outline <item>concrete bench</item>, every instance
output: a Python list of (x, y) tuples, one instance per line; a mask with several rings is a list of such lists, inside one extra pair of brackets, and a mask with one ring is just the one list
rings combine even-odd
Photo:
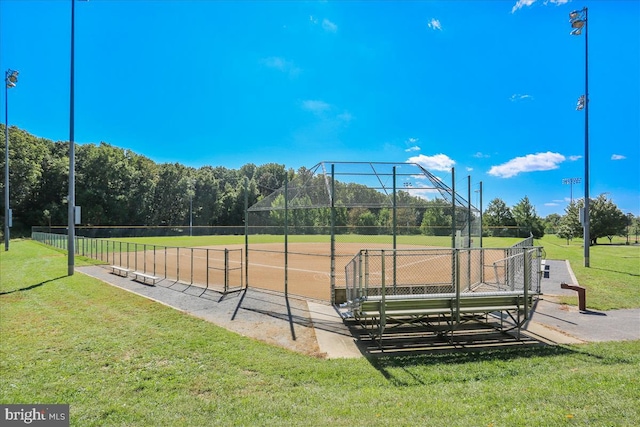
[(154, 276), (144, 273), (135, 271), (133, 272), (134, 280), (135, 280), (144, 284), (151, 285), (155, 285), (156, 281), (158, 281), (159, 277)]
[(124, 277), (128, 277), (128, 276), (131, 271), (131, 270), (126, 268), (114, 265), (110, 266), (112, 274), (115, 274)]

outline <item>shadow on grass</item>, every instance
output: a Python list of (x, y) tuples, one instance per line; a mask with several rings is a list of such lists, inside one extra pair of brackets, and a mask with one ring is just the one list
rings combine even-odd
[(292, 307), (290, 303), (290, 298), (285, 294), (275, 295), (277, 294), (263, 294), (264, 299), (260, 299), (250, 296), (247, 297), (247, 289), (241, 292), (241, 296), (230, 320), (235, 320), (239, 311), (244, 310), (271, 317), (288, 323), (292, 340), (296, 341), (296, 334), (294, 326), (298, 325), (306, 327), (311, 327), (313, 326), (309, 318), (302, 313), (298, 314), (293, 313), (298, 309)]
[(640, 274), (639, 274), (628, 272), (618, 270), (614, 270), (605, 268), (597, 267), (590, 267), (594, 270), (598, 270), (616, 273), (620, 274), (627, 275), (635, 277), (640, 277)]
[(8, 291), (4, 291), (0, 292), (0, 296), (11, 294), (18, 292), (28, 291), (42, 286), (46, 284), (63, 278), (68, 276), (61, 276), (56, 278), (47, 280), (39, 283), (22, 288), (12, 290)]
[(584, 345), (549, 345), (537, 341), (529, 344), (488, 347), (480, 345), (474, 349), (466, 348), (433, 349), (419, 354), (389, 355), (382, 355), (367, 358), (372, 366), (376, 369), (388, 380), (397, 385), (423, 384), (428, 381), (420, 376), (420, 371), (413, 368), (446, 366), (449, 371), (455, 372), (459, 369), (450, 365), (460, 365), (460, 370), (466, 369), (463, 365), (473, 363), (494, 365), (516, 361), (516, 365), (538, 358), (552, 358), (570, 356), (603, 365), (638, 364), (630, 357), (622, 356), (596, 350)]

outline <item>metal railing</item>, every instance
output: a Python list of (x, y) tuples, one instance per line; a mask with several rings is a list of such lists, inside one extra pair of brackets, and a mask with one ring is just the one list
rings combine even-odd
[(458, 249), (444, 248), (422, 249), (382, 249), (378, 250), (366, 249), (359, 251), (345, 267), (346, 289), (346, 301), (355, 301), (371, 296), (384, 294), (389, 295), (431, 294), (461, 292), (514, 291), (527, 289), (528, 292), (540, 293), (540, 260), (541, 247), (522, 247), (520, 248), (470, 248)]
[[(172, 247), (76, 236), (75, 241), (75, 254), (101, 261), (107, 264), (124, 268), (185, 284), (202, 288), (202, 293), (209, 290), (221, 293), (226, 293), (242, 290), (245, 286), (244, 282), (243, 249), (226, 249)], [(59, 249), (67, 250), (67, 235), (39, 232), (32, 232), (32, 239)]]

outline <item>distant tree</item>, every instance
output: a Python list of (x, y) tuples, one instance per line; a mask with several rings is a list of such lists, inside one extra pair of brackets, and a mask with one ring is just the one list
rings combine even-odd
[(640, 216), (636, 216), (633, 220), (631, 227), (630, 233), (635, 236), (635, 244), (639, 244), (640, 226)]
[(626, 242), (627, 246), (630, 242), (630, 239), (631, 229), (634, 222), (635, 218), (634, 214), (629, 212), (626, 216), (627, 220), (626, 233)]
[(583, 228), (580, 222), (579, 213), (582, 201), (574, 201), (565, 208), (565, 215), (561, 219), (560, 226), (563, 235), (559, 237), (571, 239), (575, 237), (583, 237)]
[(571, 240), (572, 240), (574, 236), (572, 228), (569, 224), (565, 222), (561, 222), (557, 229), (556, 234), (559, 237), (567, 240), (567, 244), (568, 246)]
[(512, 209), (513, 217), (519, 228), (525, 232), (533, 234), (534, 238), (538, 239), (544, 236), (544, 230), (541, 219), (537, 215), (534, 207), (530, 202), (527, 196), (526, 196), (518, 202)]
[(452, 228), (451, 220), (451, 208), (447, 206), (445, 200), (436, 198), (435, 200), (427, 202), (427, 207), (423, 215), (421, 225), (421, 233), (425, 235), (440, 236), (450, 236)]
[(612, 200), (608, 199), (604, 193), (590, 203), (590, 238), (593, 245), (597, 244), (597, 239), (603, 237), (608, 237), (611, 242), (613, 236), (624, 235), (625, 229), (627, 225), (627, 216), (614, 204)]
[[(610, 241), (613, 236), (620, 235), (624, 235), (625, 229), (627, 225), (627, 218), (617, 206), (603, 194), (594, 199), (590, 202), (589, 215), (590, 225), (589, 229), (590, 239), (589, 245), (596, 245), (599, 238), (611, 236)], [(584, 206), (584, 200), (578, 200), (568, 206), (562, 219), (561, 224), (570, 229), (574, 237), (583, 237), (584, 233), (580, 220), (579, 212)]]
[(354, 208), (349, 211), (349, 226), (353, 233), (360, 234), (377, 234), (377, 218), (368, 208)]
[(543, 222), (545, 229), (544, 227), (545, 234), (556, 234), (562, 220), (562, 216), (556, 213), (553, 213), (544, 218)]
[(483, 215), (483, 225), (490, 230), (490, 235), (496, 237), (500, 236), (501, 237), (510, 236), (514, 235), (512, 228), (517, 225), (511, 211), (504, 201), (499, 198), (494, 198), (489, 204)]

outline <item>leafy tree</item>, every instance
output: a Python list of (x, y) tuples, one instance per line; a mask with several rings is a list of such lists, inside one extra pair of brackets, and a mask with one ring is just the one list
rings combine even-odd
[(169, 225), (188, 224), (188, 219), (190, 202), (189, 193), (189, 189), (192, 184), (192, 169), (178, 163), (168, 164), (159, 165), (158, 174), (158, 180), (155, 190), (152, 209), (154, 213), (153, 220), (156, 225)]
[(583, 236), (583, 227), (580, 222), (579, 211), (581, 207), (582, 201), (574, 201), (565, 208), (565, 215), (561, 218), (560, 227), (562, 230), (562, 235), (559, 234), (560, 237), (570, 239)]
[(450, 236), (452, 227), (451, 222), (451, 208), (447, 206), (445, 200), (436, 198), (435, 200), (427, 202), (427, 207), (424, 212), (420, 228), (422, 234), (426, 235), (441, 236)]
[(499, 198), (494, 198), (489, 204), (483, 215), (483, 225), (490, 230), (490, 235), (497, 237), (505, 237), (514, 235), (512, 228), (517, 225), (511, 211), (504, 201)]
[(562, 218), (562, 216), (556, 213), (548, 215), (543, 221), (544, 227), (544, 232), (547, 234), (557, 234)]
[(572, 228), (569, 224), (565, 222), (561, 222), (557, 229), (556, 234), (559, 237), (567, 240), (567, 246), (571, 240), (572, 240), (574, 236)]
[(534, 238), (538, 239), (544, 236), (544, 230), (541, 219), (537, 215), (535, 209), (529, 200), (527, 196), (526, 196), (518, 202), (512, 209), (513, 217), (518, 227), (528, 233), (533, 234)]
[(610, 242), (612, 237), (618, 235), (624, 235), (625, 229), (627, 225), (627, 219), (623, 212), (614, 204), (612, 200), (606, 198), (606, 194), (602, 194), (590, 203), (590, 234), (591, 244), (597, 244), (597, 239), (603, 237), (609, 237)]
[[(627, 225), (627, 218), (613, 202), (605, 197), (607, 196), (603, 194), (591, 201), (589, 212), (590, 226), (589, 230), (590, 238), (590, 245), (596, 245), (599, 238), (623, 234)], [(579, 216), (579, 212), (584, 206), (584, 200), (578, 200), (568, 206), (562, 219), (561, 224), (570, 229), (574, 237), (579, 236), (583, 236), (583, 227), (580, 223)]]

